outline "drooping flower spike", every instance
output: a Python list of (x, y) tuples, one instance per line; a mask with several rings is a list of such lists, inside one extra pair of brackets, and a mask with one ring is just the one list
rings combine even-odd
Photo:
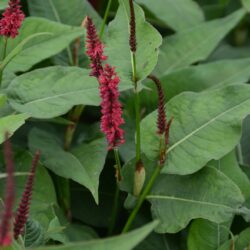
[(5, 160), (7, 177), (6, 180), (5, 196), (4, 203), (4, 210), (2, 214), (0, 214), (0, 246), (7, 246), (11, 245), (12, 241), (12, 222), (14, 201), (15, 197), (14, 186), (14, 166), (13, 161), (12, 150), (10, 142), (8, 138), (9, 137), (7, 133), (6, 133), (5, 137), (4, 148), (4, 156)]
[(21, 9), (20, 0), (9, 0), (9, 5), (4, 12), (0, 21), (0, 35), (2, 36), (14, 38), (18, 35), (18, 31), (25, 17), (25, 16)]
[(102, 69), (103, 71), (102, 62), (104, 61), (108, 58), (104, 54), (104, 46), (100, 40), (97, 33), (96, 28), (91, 18), (87, 16), (83, 23), (84, 23), (83, 26), (85, 26), (87, 30), (86, 49), (86, 53), (89, 57), (91, 62), (90, 67), (91, 65), (92, 70), (90, 74), (92, 76), (94, 76), (98, 78), (100, 76)]
[(122, 110), (121, 105), (119, 101), (119, 96), (118, 85), (120, 80), (115, 71), (116, 70), (109, 65), (107, 63), (99, 78), (100, 88), (100, 95), (102, 100), (101, 105), (101, 111), (102, 115), (101, 122), (101, 128), (102, 132), (106, 134), (106, 136), (109, 146), (109, 150), (114, 148), (125, 142), (124, 137), (124, 131), (120, 127), (124, 122), (122, 115)]
[(113, 149), (121, 144), (125, 143), (124, 136), (124, 131), (120, 127), (124, 122), (122, 115), (122, 111), (121, 104), (119, 101), (119, 94), (118, 87), (120, 80), (115, 71), (115, 68), (107, 64), (103, 68), (102, 62), (106, 60), (108, 56), (105, 56), (103, 51), (104, 47), (97, 34), (95, 26), (91, 18), (87, 17), (84, 21), (84, 25), (87, 29), (86, 52), (89, 57), (91, 61), (91, 65), (92, 70), (90, 75), (94, 76), (98, 79), (100, 91), (101, 100), (101, 111), (102, 115), (101, 120), (101, 130), (106, 136), (108, 143), (108, 148), (109, 150)]
[(19, 235), (23, 233), (23, 230), (27, 221), (29, 213), (30, 203), (32, 195), (32, 192), (34, 181), (36, 169), (39, 161), (40, 156), (40, 152), (38, 151), (37, 151), (33, 159), (30, 174), (27, 180), (25, 188), (18, 208), (16, 213), (14, 225), (14, 238), (17, 239)]

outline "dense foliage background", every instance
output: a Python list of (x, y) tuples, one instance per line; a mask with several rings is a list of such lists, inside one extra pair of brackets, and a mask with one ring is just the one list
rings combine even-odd
[[(119, 148), (123, 171), (123, 179), (120, 184), (119, 211), (114, 230), (110, 230), (116, 184), (113, 153), (107, 150), (106, 139), (100, 131), (100, 100), (97, 80), (89, 75), (89, 61), (85, 53), (85, 30), (81, 25), (84, 18), (90, 16), (100, 31), (108, 1), (91, 1), (92, 5), (87, 0), (22, 0), (22, 6), (27, 16), (16, 39), (8, 39), (6, 58), (3, 58), (4, 38), (0, 36), (0, 69), (3, 73), (0, 94), (0, 142), (4, 142), (4, 135), (7, 130), (13, 135), (11, 139), (14, 150), (16, 173), (29, 172), (33, 152), (41, 150), (41, 160), (37, 171), (30, 216), (25, 233), (25, 247), (47, 249), (45, 245), (53, 245), (50, 249), (120, 249), (220, 250), (232, 249), (241, 250), (250, 249), (250, 118), (250, 87), (248, 83), (250, 76), (250, 14), (250, 0), (135, 0), (135, 6), (138, 49), (136, 53), (138, 78), (140, 83), (142, 157), (146, 171), (146, 183), (156, 164), (159, 151), (159, 140), (156, 130), (158, 96), (154, 84), (146, 78), (152, 72), (161, 80), (166, 98), (167, 118), (174, 117), (170, 132), (170, 142), (167, 162), (136, 218), (132, 231), (127, 234), (120, 233), (137, 198), (132, 195), (135, 163), (135, 125), (134, 98), (129, 42), (129, 9), (127, 0), (113, 0), (108, 16), (108, 23), (102, 38), (109, 63), (115, 67), (121, 79), (120, 87), (126, 143)], [(72, 108), (76, 105), (85, 105), (71, 145), (65, 147), (65, 129), (76, 122), (72, 118)], [(25, 184), (26, 176), (16, 176), (17, 203)], [(0, 202), (4, 196), (5, 177), (0, 175)], [(5, 10), (8, 0), (0, 0), (0, 10)], [(5, 172), (4, 160), (1, 153), (0, 166), (1, 173)], [(15, 241), (12, 249), (23, 249)]]

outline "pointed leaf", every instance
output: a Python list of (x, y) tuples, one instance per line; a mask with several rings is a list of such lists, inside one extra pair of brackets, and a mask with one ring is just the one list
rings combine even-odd
[[(131, 64), (131, 59), (129, 43), (129, 23), (130, 19), (129, 4), (127, 0), (119, 0), (120, 5), (115, 18), (110, 24), (108, 28), (108, 34), (106, 44), (107, 46), (105, 50), (108, 56), (108, 60), (112, 66), (116, 67), (123, 82), (131, 82), (132, 71)], [(142, 80), (148, 76), (151, 73), (155, 66), (157, 62), (158, 56), (158, 47), (161, 45), (162, 41), (161, 35), (157, 31), (152, 25), (145, 21), (145, 17), (142, 9), (138, 5), (134, 3), (136, 19), (136, 29), (137, 45), (136, 58), (137, 76), (138, 80)]]
[(89, 76), (89, 70), (81, 69), (77, 67), (69, 67), (55, 66), (36, 70), (35, 70), (17, 77), (12, 81), (7, 90), (7, 94), (11, 105), (16, 111), (27, 113), (36, 118), (52, 118), (64, 114), (74, 106), (79, 104), (90, 105), (99, 105), (100, 100), (99, 97), (98, 84), (95, 78)]
[(153, 217), (159, 219), (160, 223), (156, 230), (158, 233), (174, 233), (179, 231), (186, 227), (191, 220), (197, 218), (203, 218), (217, 223), (221, 223), (230, 220), (244, 201), (244, 198), (239, 189), (230, 179), (220, 172), (213, 168), (207, 167), (202, 170), (194, 174), (185, 176), (169, 175), (162, 174), (157, 180), (150, 194), (147, 198), (153, 206), (151, 208)]
[[(69, 152), (64, 151), (62, 147), (62, 143), (59, 138), (55, 135), (51, 133), (35, 128), (30, 132), (29, 137), (29, 147), (33, 150), (38, 148), (41, 152), (42, 158), (44, 165), (56, 174), (62, 177), (73, 180), (79, 183), (89, 189), (94, 197), (96, 202), (98, 203), (98, 193), (99, 175), (104, 165), (106, 153), (106, 146), (103, 138), (93, 141), (88, 144), (84, 144), (80, 146), (76, 150), (75, 155)], [(82, 149), (82, 154), (78, 160), (77, 156), (80, 154), (78, 150)], [(95, 153), (95, 158), (93, 161), (93, 153)], [(89, 157), (92, 157), (91, 161)]]
[(0, 118), (0, 143), (4, 142), (5, 134), (7, 132), (11, 135), (20, 127), (26, 122), (24, 121), (30, 117), (26, 114), (19, 114), (17, 115), (11, 115)]
[[(245, 116), (250, 113), (249, 107), (250, 103), (250, 85), (230, 85), (230, 86), (204, 92), (199, 94), (193, 93), (183, 93), (170, 100), (167, 105), (168, 117), (174, 117), (170, 132), (170, 145), (168, 151), (168, 161), (163, 169), (163, 173), (180, 174), (182, 175), (192, 173), (200, 169), (209, 161), (213, 159), (219, 159), (224, 155), (232, 150), (238, 143), (240, 139), (242, 121)], [(159, 138), (156, 134), (156, 126), (157, 112), (153, 112), (142, 121), (142, 137), (142, 146), (143, 150), (148, 157), (155, 159), (158, 157)]]
[(176, 34), (165, 38), (159, 54), (159, 59), (157, 67), (157, 72), (161, 74), (165, 74), (170, 72), (187, 66), (198, 61), (206, 59), (211, 52), (215, 49), (218, 44), (239, 21), (243, 18), (246, 13), (245, 10), (241, 9), (224, 18), (203, 23), (190, 28), (180, 32)]
[(81, 249), (88, 250), (104, 250), (108, 249), (131, 250), (140, 242), (154, 229), (157, 224), (157, 222), (152, 222), (138, 229), (132, 231), (126, 234), (121, 235), (105, 239), (97, 240), (93, 240), (85, 242), (80, 243), (74, 243), (62, 246), (46, 247), (37, 248), (37, 250), (83, 250)]

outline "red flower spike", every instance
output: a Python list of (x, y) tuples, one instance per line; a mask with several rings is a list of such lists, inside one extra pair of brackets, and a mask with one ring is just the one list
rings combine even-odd
[(2, 214), (1, 213), (2, 217), (0, 225), (0, 246), (7, 246), (11, 245), (12, 241), (11, 225), (12, 221), (12, 215), (13, 217), (12, 211), (14, 204), (15, 195), (14, 186), (14, 166), (13, 161), (12, 150), (10, 142), (8, 138), (8, 134), (6, 133), (5, 137), (6, 139), (4, 143), (4, 155), (6, 166), (7, 177), (6, 182), (5, 198), (4, 202), (5, 206), (4, 210)]
[(41, 152), (37, 151), (33, 159), (30, 174), (27, 180), (25, 188), (22, 197), (21, 201), (17, 210), (17, 211), (14, 224), (14, 237), (16, 240), (21, 233), (22, 235), (23, 230), (28, 218), (29, 213), (30, 203), (34, 181), (35, 173), (38, 163), (40, 157), (40, 153)]
[(136, 27), (135, 14), (134, 9), (133, 0), (129, 0), (130, 10), (130, 37), (129, 42), (130, 46), (130, 50), (134, 53), (136, 52), (136, 45), (137, 47), (136, 38)]
[(9, 5), (2, 15), (2, 19), (0, 21), (0, 35), (3, 36), (14, 38), (18, 35), (18, 31), (21, 26), (23, 19), (24, 21), (25, 16), (21, 9), (20, 0), (9, 0)]
[(161, 135), (164, 134), (167, 126), (166, 116), (165, 111), (165, 98), (164, 93), (160, 80), (156, 77), (152, 75), (151, 75), (147, 77), (152, 80), (155, 84), (157, 88), (158, 96), (158, 114), (157, 125), (158, 129), (157, 133)]
[(91, 63), (90, 65), (92, 69), (90, 76), (94, 76), (98, 78), (103, 70), (102, 63), (104, 61), (108, 58), (104, 54), (104, 46), (100, 40), (97, 33), (96, 28), (91, 18), (87, 16), (83, 23), (87, 30), (86, 50), (86, 54), (89, 56)]
[(102, 132), (106, 134), (106, 137), (109, 145), (108, 149), (110, 150), (125, 142), (124, 137), (124, 131), (120, 127), (124, 122), (122, 115), (122, 110), (121, 105), (119, 101), (119, 96), (118, 85), (120, 80), (116, 73), (114, 68), (107, 64), (101, 73), (100, 77), (98, 78), (100, 85), (100, 95), (102, 100), (101, 105), (101, 111), (102, 115), (101, 122), (101, 128)]

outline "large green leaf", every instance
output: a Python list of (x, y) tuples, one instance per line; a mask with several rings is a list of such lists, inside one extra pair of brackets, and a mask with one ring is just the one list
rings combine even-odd
[[(209, 161), (213, 159), (219, 159), (224, 155), (232, 150), (236, 146), (240, 139), (242, 121), (245, 116), (250, 113), (249, 104), (250, 106), (250, 86), (244, 84), (240, 85), (231, 85), (226, 87), (208, 91), (201, 93), (183, 93), (170, 100), (167, 107), (169, 117), (175, 117), (170, 130), (170, 145), (168, 151), (168, 159), (162, 173), (182, 174), (181, 175), (192, 173), (200, 169)], [(150, 159), (158, 157), (159, 138), (156, 133), (156, 128), (157, 112), (155, 111), (147, 116), (141, 123), (142, 143), (142, 149)]]
[(29, 114), (33, 117), (40, 118), (51, 118), (66, 113), (72, 106), (80, 104), (89, 105), (99, 105), (100, 100), (99, 97), (98, 84), (95, 78), (89, 76), (89, 71), (87, 70), (75, 67), (69, 67), (55, 66), (41, 69), (38, 69), (22, 75), (14, 79), (9, 86), (7, 90), (7, 93), (10, 103), (14, 109), (20, 112), (24, 112)]
[[(54, 134), (37, 129), (33, 129), (29, 136), (29, 145), (32, 150), (38, 149), (41, 150), (42, 158), (45, 166), (58, 175), (68, 179), (71, 179), (75, 181), (88, 188), (91, 192), (94, 197), (96, 202), (98, 203), (98, 194), (99, 176), (101, 172), (105, 162), (106, 154), (106, 144), (103, 138), (95, 140), (90, 143), (83, 144), (76, 148), (74, 154), (64, 151), (62, 147), (62, 143), (58, 137)], [(93, 159), (93, 153), (96, 156)], [(79, 159), (77, 158), (79, 155)]]
[[(247, 228), (238, 235), (239, 236), (234, 237), (234, 239), (229, 240), (220, 247), (219, 246), (218, 250), (226, 250), (230, 249), (239, 250), (248, 250), (250, 246), (250, 228)], [(234, 248), (231, 247), (234, 246)]]
[(217, 161), (212, 161), (208, 163), (208, 166), (213, 166), (217, 168), (218, 170), (222, 172), (232, 180), (240, 189), (242, 193), (246, 200), (250, 198), (250, 182), (247, 176), (240, 167), (237, 161), (236, 155), (234, 150), (219, 160)]
[(118, 236), (100, 240), (92, 240), (88, 242), (84, 242), (72, 244), (65, 245), (63, 246), (45, 247), (37, 248), (37, 250), (83, 250), (81, 249), (88, 250), (109, 250), (113, 249), (126, 250), (131, 250), (140, 242), (154, 229), (157, 224), (157, 222), (153, 222), (149, 224), (147, 224), (147, 225), (123, 235)]
[(161, 74), (168, 73), (175, 70), (185, 67), (193, 63), (206, 59), (209, 54), (215, 49), (218, 44), (238, 22), (242, 19), (246, 12), (245, 10), (241, 9), (228, 16), (224, 18), (203, 23), (195, 26), (189, 29), (187, 29), (176, 34), (165, 38), (162, 45), (159, 56), (159, 61), (157, 67), (157, 72)]
[[(16, 47), (23, 41), (31, 36), (35, 36), (37, 34), (46, 32), (47, 35), (40, 36), (33, 39), (26, 43), (22, 51), (17, 55), (11, 61), (6, 68), (10, 71), (25, 71), (29, 69), (34, 65), (43, 60), (57, 54), (65, 48), (75, 39), (83, 35), (84, 35), (84, 29), (65, 25), (54, 22), (41, 18), (28, 17), (30, 18), (26, 18), (20, 30), (20, 34), (14, 39), (9, 39), (7, 45), (7, 55)], [(3, 37), (0, 37), (0, 51), (3, 51), (4, 42), (3, 41)]]
[[(249, 80), (250, 76), (250, 60), (248, 57), (247, 59), (225, 60), (215, 62), (206, 64), (202, 64), (197, 66), (191, 66), (187, 68), (179, 70), (169, 74), (164, 75), (160, 79), (162, 83), (167, 100), (182, 92), (187, 91), (199, 92), (211, 87), (215, 87), (232, 84), (245, 83)], [(149, 86), (149, 84), (146, 85)]]
[(229, 231), (229, 227), (222, 224), (213, 223), (203, 219), (198, 219), (193, 221), (189, 230), (188, 241), (188, 249), (191, 250), (217, 250), (219, 246), (223, 243), (228, 239)]
[(98, 14), (87, 0), (70, 0), (70, 8), (68, 0), (42, 0), (44, 1), (36, 0), (28, 0), (29, 11), (32, 16), (44, 17), (50, 20), (74, 26), (80, 26), (84, 18), (88, 15), (100, 24), (102, 21)]
[(137, 0), (137, 2), (143, 5), (159, 19), (176, 31), (187, 29), (196, 25), (203, 21), (204, 21), (204, 15), (201, 9), (195, 1), (191, 0), (157, 0), (157, 4), (150, 0)]
[(0, 143), (4, 142), (5, 134), (7, 132), (11, 135), (20, 127), (26, 122), (24, 121), (30, 117), (26, 114), (19, 114), (17, 115), (11, 115), (0, 118)]
[(173, 233), (177, 232), (186, 227), (191, 220), (197, 218), (203, 218), (217, 223), (221, 223), (230, 220), (233, 215), (237, 213), (237, 209), (241, 206), (244, 200), (240, 190), (227, 176), (213, 168), (207, 167), (195, 174), (183, 176), (162, 174), (157, 180), (150, 194), (147, 198), (152, 205), (151, 209), (154, 218), (160, 219), (160, 225), (156, 228), (157, 232), (162, 233), (168, 232)]
[[(53, 184), (51, 179), (45, 168), (40, 164), (39, 164), (37, 168), (35, 179), (31, 204), (30, 209), (30, 214), (31, 218), (39, 221), (47, 231), (48, 226), (50, 222), (51, 212), (51, 205), (56, 204), (56, 196)], [(32, 160), (31, 154), (25, 151), (20, 149), (21, 150), (16, 151), (14, 157), (15, 167), (15, 171), (22, 173), (22, 172), (26, 173), (30, 171)], [(18, 204), (25, 187), (27, 176), (20, 176), (22, 175), (16, 177), (15, 181), (16, 191), (16, 203)], [(1, 187), (0, 190), (0, 195), (1, 197), (4, 189), (2, 185), (4, 181), (0, 180)]]
[[(129, 1), (125, 0), (119, 0), (120, 6), (117, 12), (115, 19), (110, 24), (108, 30), (108, 34), (106, 42), (107, 46), (105, 51), (108, 56), (108, 60), (112, 66), (116, 67), (122, 80), (129, 82), (131, 79), (132, 74), (129, 41), (129, 21), (130, 17), (129, 6)], [(135, 9), (136, 21), (136, 29), (137, 45), (136, 58), (137, 76), (138, 80), (142, 80), (148, 76), (154, 68), (157, 62), (158, 56), (158, 47), (162, 44), (162, 39), (160, 35), (155, 28), (145, 21), (145, 17), (142, 9), (136, 4), (134, 4)]]
[[(225, 85), (234, 84), (245, 83), (249, 80), (250, 76), (250, 60), (248, 57), (247, 59), (225, 60), (204, 64), (196, 66), (190, 66), (184, 69), (178, 70), (169, 74), (163, 75), (160, 79), (165, 95), (167, 101), (176, 95), (186, 91), (199, 92), (212, 87), (220, 87)], [(141, 99), (141, 103), (142, 109), (144, 109), (146, 114), (153, 111), (157, 106), (158, 101), (158, 97), (155, 86), (152, 81), (148, 81), (144, 84), (151, 89), (146, 89), (140, 93)], [(132, 100), (132, 96), (124, 98), (124, 100), (127, 104), (129, 100)]]

